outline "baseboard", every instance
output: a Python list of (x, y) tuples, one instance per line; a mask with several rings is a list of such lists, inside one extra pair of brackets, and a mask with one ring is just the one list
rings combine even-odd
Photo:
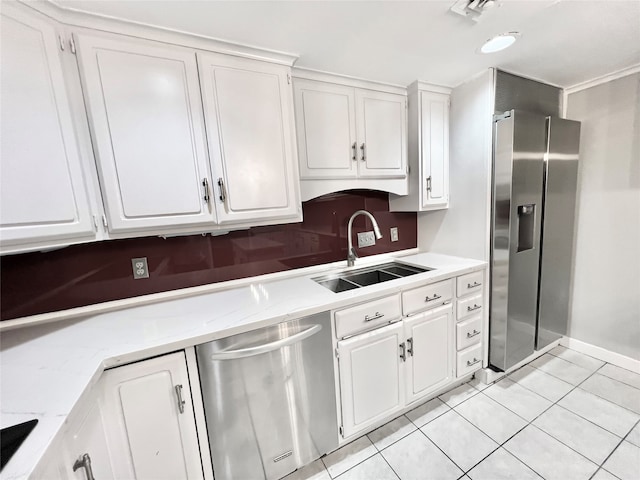
[(539, 350), (535, 351), (529, 356), (509, 369), (505, 372), (501, 372), (495, 371), (489, 368), (486, 368), (476, 373), (476, 378), (486, 385), (497, 381), (509, 374), (548, 352), (560, 344), (561, 340), (556, 340)]
[(563, 337), (560, 342), (560, 345), (585, 354), (620, 367), (640, 374), (640, 361), (624, 355), (575, 339), (568, 337)]

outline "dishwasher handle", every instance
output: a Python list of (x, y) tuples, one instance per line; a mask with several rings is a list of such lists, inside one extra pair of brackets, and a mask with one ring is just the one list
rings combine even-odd
[(229, 360), (243, 358), (257, 355), (277, 350), (281, 348), (301, 341), (319, 332), (323, 328), (319, 323), (309, 328), (298, 333), (282, 339), (259, 346), (227, 351), (217, 352), (210, 355), (211, 360)]

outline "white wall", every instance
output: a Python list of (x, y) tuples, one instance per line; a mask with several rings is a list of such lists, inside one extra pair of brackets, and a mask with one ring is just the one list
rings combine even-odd
[(612, 81), (570, 94), (567, 103), (567, 118), (582, 122), (578, 179), (578, 197), (575, 239), (572, 306), (568, 333), (570, 337), (640, 360), (640, 72)]
[(481, 75), (454, 89), (451, 95), (450, 128), (450, 207), (446, 210), (418, 214), (418, 247), (425, 250), (489, 261), (490, 194), (489, 189), (491, 166), (493, 99), (493, 70), (488, 70)]

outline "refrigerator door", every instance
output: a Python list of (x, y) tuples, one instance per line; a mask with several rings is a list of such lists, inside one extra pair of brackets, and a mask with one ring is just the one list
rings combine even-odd
[(533, 353), (536, 327), (538, 282), (544, 158), (546, 150), (546, 116), (513, 110), (495, 122), (492, 227), (490, 336), (489, 360), (492, 367), (505, 371)]
[(554, 117), (547, 117), (547, 139), (548, 151), (545, 167), (544, 211), (542, 221), (542, 236), (540, 269), (538, 321), (536, 344), (537, 351), (566, 334), (569, 311), (570, 281), (573, 245), (580, 129), (580, 122), (571, 121)]

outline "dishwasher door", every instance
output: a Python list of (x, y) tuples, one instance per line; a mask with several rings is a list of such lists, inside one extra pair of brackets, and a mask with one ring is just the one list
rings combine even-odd
[(231, 479), (278, 479), (338, 447), (338, 434), (330, 312), (323, 313), (271, 326), (200, 345), (196, 349), (210, 448), (216, 480)]

